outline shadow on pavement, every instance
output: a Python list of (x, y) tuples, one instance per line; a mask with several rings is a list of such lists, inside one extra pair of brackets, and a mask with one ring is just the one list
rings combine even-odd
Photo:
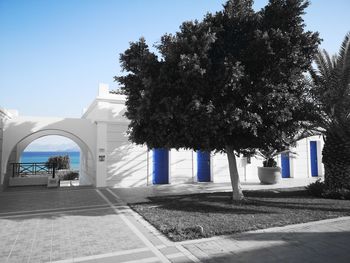
[[(204, 242), (195, 244), (185, 245), (186, 248), (193, 253), (203, 262), (255, 262), (259, 263), (264, 262), (336, 262), (342, 262), (346, 263), (350, 261), (350, 255), (348, 252), (348, 245), (350, 241), (350, 231), (342, 232), (297, 232), (289, 233), (283, 232), (243, 234), (239, 236), (227, 237), (221, 242), (215, 245)], [(197, 251), (199, 249), (210, 257), (207, 257)]]

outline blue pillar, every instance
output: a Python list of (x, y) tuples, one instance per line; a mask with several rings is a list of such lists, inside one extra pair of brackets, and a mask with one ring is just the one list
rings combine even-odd
[(197, 181), (200, 182), (209, 182), (211, 181), (210, 164), (210, 152), (198, 151), (197, 152)]
[(282, 175), (282, 178), (290, 178), (290, 160), (289, 153), (282, 153), (281, 156)]
[(156, 148), (158, 149), (153, 149), (153, 184), (168, 184), (169, 182), (169, 153), (168, 149), (160, 148)]
[(313, 177), (317, 177), (318, 175), (318, 168), (317, 151), (317, 141), (310, 141), (310, 153), (311, 171), (311, 176)]

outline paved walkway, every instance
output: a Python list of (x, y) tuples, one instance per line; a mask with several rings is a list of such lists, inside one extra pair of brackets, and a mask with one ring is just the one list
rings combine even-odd
[(120, 198), (116, 189), (92, 189), (81, 189), (13, 191), (0, 193), (0, 262), (152, 262), (332, 262), (350, 262), (350, 254), (347, 249), (350, 242), (350, 217), (330, 220), (245, 233), (238, 235), (225, 236), (174, 243), (164, 237), (137, 214), (130, 210)]
[(56, 190), (47, 190), (8, 192), (0, 192), (0, 262), (119, 262), (193, 262), (197, 259), (184, 248), (167, 240), (135, 213), (109, 189), (96, 189)]

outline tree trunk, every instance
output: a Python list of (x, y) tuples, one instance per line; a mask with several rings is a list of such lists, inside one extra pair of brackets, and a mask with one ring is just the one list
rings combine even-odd
[(226, 151), (228, 159), (230, 176), (232, 188), (232, 199), (235, 200), (241, 200), (244, 198), (241, 187), (240, 182), (237, 166), (236, 157), (233, 148), (229, 146), (226, 146)]
[(343, 188), (350, 189), (350, 141), (343, 134), (339, 134), (339, 131), (332, 129), (334, 130), (327, 131), (325, 135), (325, 142), (322, 154), (323, 155), (322, 160), (324, 164), (325, 170), (325, 183), (328, 188), (332, 189)]

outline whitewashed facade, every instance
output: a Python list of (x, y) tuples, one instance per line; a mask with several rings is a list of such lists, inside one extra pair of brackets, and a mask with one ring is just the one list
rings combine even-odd
[[(23, 117), (7, 114), (5, 110), (0, 111), (0, 154), (1, 184), (6, 187), (6, 178), (10, 176), (10, 162), (18, 162), (21, 154), (27, 145), (38, 138), (49, 135), (60, 135), (70, 138), (78, 144), (81, 150), (81, 184), (90, 184), (100, 187), (108, 186), (113, 187), (130, 187), (151, 185), (153, 173), (153, 153), (144, 146), (135, 145), (129, 141), (126, 132), (129, 121), (125, 117), (125, 96), (109, 93), (108, 85), (100, 84), (98, 96), (85, 111), (81, 119), (68, 119), (46, 118)], [(293, 150), (297, 154), (289, 158), (289, 178), (305, 178), (315, 176), (323, 176), (324, 172), (321, 160), (321, 153), (323, 145), (322, 137), (315, 136), (299, 141)], [(190, 150), (176, 150), (172, 149), (169, 153), (169, 184), (197, 183), (197, 154)], [(218, 153), (210, 155), (210, 180), (215, 183), (224, 182), (230, 182), (227, 158), (225, 154)], [(251, 162), (247, 164), (247, 158), (242, 157), (237, 160), (241, 181), (257, 181), (257, 167), (262, 165), (262, 158), (251, 158)], [(314, 145), (314, 160), (317, 164), (312, 165), (310, 144)], [(277, 161), (281, 166), (281, 157), (277, 157)]]

